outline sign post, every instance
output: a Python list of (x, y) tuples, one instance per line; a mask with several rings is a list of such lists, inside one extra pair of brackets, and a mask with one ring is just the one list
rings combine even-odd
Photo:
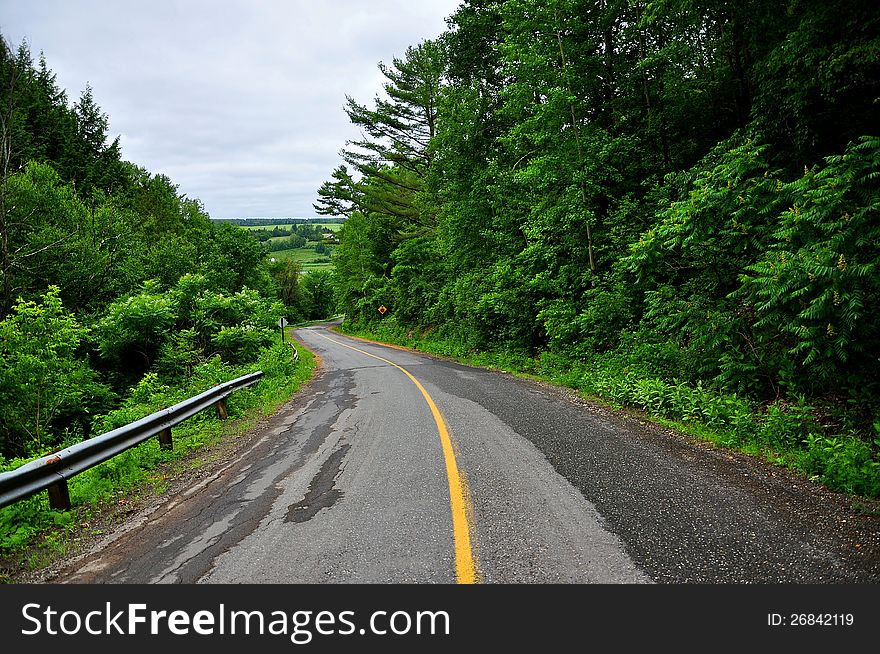
[(277, 323), (280, 329), (281, 338), (281, 342), (283, 346), (284, 340), (284, 327), (288, 326), (288, 321), (283, 317), (279, 319), (278, 323)]
[(384, 305), (380, 305), (378, 309), (379, 313), (384, 316), (385, 312), (386, 314), (387, 309)]

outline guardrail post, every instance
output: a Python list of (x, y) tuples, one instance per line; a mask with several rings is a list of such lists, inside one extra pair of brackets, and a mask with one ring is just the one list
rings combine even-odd
[(56, 483), (47, 487), (50, 508), (60, 510), (69, 510), (71, 506), (68, 486), (66, 480), (62, 479)]
[(216, 404), (218, 419), (224, 420), (228, 418), (228, 411), (225, 399), (220, 399)]
[(169, 428), (165, 428), (159, 432), (158, 437), (160, 445), (160, 449), (169, 450), (173, 448), (171, 429)]

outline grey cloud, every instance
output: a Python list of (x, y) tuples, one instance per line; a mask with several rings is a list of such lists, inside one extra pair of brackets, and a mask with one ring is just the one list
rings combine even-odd
[(199, 199), (213, 217), (312, 215), (318, 188), (340, 162), (338, 153), (348, 140), (359, 136), (343, 112), (346, 93), (368, 103), (381, 89), (382, 77), (376, 65), (403, 55), (406, 47), (439, 35), (459, 2), (452, 0), (312, 0), (264, 1), (152, 0), (148, 2), (33, 0), (26, 2), (4, 2), (0, 30), (14, 45), (26, 37), (35, 56), (42, 50), (72, 102), (90, 82), (96, 101), (109, 116), (111, 138), (119, 134), (124, 157), (154, 173), (166, 173), (186, 196)]

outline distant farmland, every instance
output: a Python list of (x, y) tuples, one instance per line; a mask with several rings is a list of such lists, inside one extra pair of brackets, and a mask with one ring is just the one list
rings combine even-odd
[[(320, 270), (329, 270), (332, 266), (332, 254), (336, 247), (334, 243), (313, 240), (307, 242), (304, 247), (272, 251), (266, 253), (267, 260), (282, 261), (291, 260), (299, 262), (304, 273)], [(261, 230), (271, 230), (278, 228), (289, 230), (293, 227), (305, 224), (328, 229), (334, 233), (338, 233), (345, 219), (323, 218), (298, 219), (294, 218), (244, 218), (242, 219), (213, 219), (217, 224), (228, 223), (250, 231)], [(283, 241), (287, 236), (271, 237), (267, 242), (274, 242)], [(324, 253), (315, 252), (315, 246), (322, 245), (329, 251)]]
[(315, 252), (313, 246), (307, 245), (307, 247), (269, 252), (266, 255), (267, 259), (279, 261), (292, 260), (300, 262), (303, 272), (310, 272), (316, 270), (328, 270), (332, 265), (330, 262), (334, 246), (328, 246), (331, 251), (331, 255), (321, 254)]

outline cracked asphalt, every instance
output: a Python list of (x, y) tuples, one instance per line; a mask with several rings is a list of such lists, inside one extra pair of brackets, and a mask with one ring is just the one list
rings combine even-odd
[(297, 338), (320, 356), (322, 362), (315, 379), (231, 455), (175, 493), (138, 512), (91, 549), (52, 573), (43, 581), (85, 583), (454, 583), (455, 561), (448, 481), (436, 425), (418, 388), (399, 370), (364, 353), (388, 359), (410, 372), (433, 398), (449, 429), (468, 495), (471, 542), (479, 580), (488, 583), (738, 584), (873, 584), (880, 581), (880, 518), (854, 510), (852, 500), (761, 461), (712, 448), (633, 417), (590, 404), (569, 391), (499, 373), (351, 339), (319, 326), (296, 331)]

